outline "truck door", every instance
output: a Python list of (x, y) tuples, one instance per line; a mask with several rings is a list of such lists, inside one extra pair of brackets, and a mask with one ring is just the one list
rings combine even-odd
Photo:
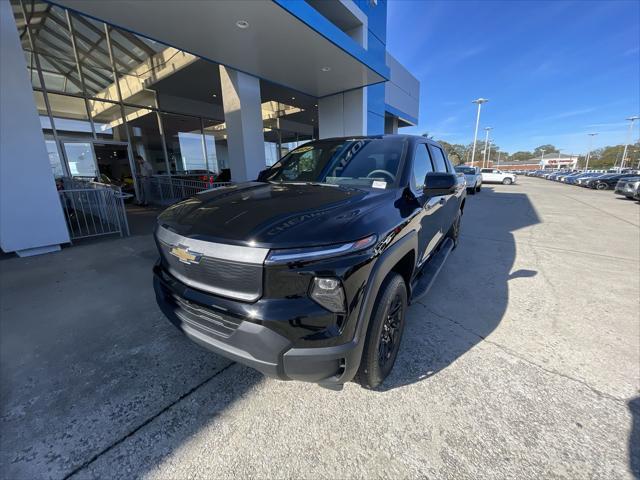
[(482, 169), (482, 175), (483, 181), (490, 182), (497, 182), (501, 181), (501, 180), (495, 169), (485, 168), (487, 169)]
[[(443, 235), (447, 233), (455, 218), (457, 210), (459, 207), (459, 199), (464, 188), (461, 182), (459, 182), (455, 194), (444, 195), (441, 199), (442, 209), (443, 211), (440, 216), (442, 223), (441, 228), (443, 232)], [(445, 154), (441, 148), (432, 144), (428, 144), (435, 169), (435, 171), (445, 173), (452, 173), (457, 176), (455, 171), (446, 158)]]
[(413, 161), (413, 172), (411, 180), (412, 183), (411, 188), (421, 206), (420, 217), (420, 229), (418, 232), (418, 265), (421, 265), (428, 258), (432, 251), (438, 244), (444, 234), (442, 231), (444, 208), (447, 199), (442, 196), (428, 197), (423, 192), (425, 175), (435, 170), (426, 144), (418, 142), (415, 146)]

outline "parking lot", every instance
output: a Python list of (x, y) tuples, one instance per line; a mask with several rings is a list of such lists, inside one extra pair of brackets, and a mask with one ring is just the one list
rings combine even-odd
[(150, 269), (157, 255), (151, 236), (145, 235), (76, 246), (50, 256), (0, 259), (2, 425), (0, 468), (5, 478), (267, 478), (372, 477), (489, 478), (640, 478), (640, 311), (640, 205), (607, 192), (573, 188), (535, 178), (520, 178), (516, 185), (484, 185), (481, 193), (468, 197), (461, 241), (428, 296), (410, 308), (400, 356), (391, 375), (378, 391), (367, 391), (352, 383), (339, 393), (308, 384), (275, 381), (203, 350), (182, 337), (162, 316), (154, 302)]

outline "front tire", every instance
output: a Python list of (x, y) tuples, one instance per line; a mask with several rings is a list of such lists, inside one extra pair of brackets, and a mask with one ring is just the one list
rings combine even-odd
[(502, 182), (505, 185), (511, 185), (513, 182), (511, 178), (504, 178)]
[(392, 370), (398, 352), (405, 323), (405, 315), (407, 307), (407, 290), (402, 276), (396, 273), (391, 273), (384, 281), (379, 291), (370, 322), (361, 361), (356, 380), (362, 387), (371, 389), (380, 385)]
[(609, 187), (605, 184), (603, 183), (600, 183), (596, 184), (596, 189), (599, 190), (605, 190)]
[(475, 190), (475, 191), (479, 193), (481, 190), (481, 185), (478, 185)]

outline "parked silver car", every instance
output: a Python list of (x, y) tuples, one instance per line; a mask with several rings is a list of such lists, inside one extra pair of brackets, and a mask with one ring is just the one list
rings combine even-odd
[(620, 179), (617, 183), (615, 189), (615, 193), (626, 197), (632, 199), (640, 200), (640, 176), (638, 177), (629, 177)]

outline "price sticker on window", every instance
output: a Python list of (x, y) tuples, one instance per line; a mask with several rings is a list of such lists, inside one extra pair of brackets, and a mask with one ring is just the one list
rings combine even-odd
[(298, 148), (294, 151), (296, 154), (305, 153), (314, 149), (314, 147), (312, 146), (305, 146)]

